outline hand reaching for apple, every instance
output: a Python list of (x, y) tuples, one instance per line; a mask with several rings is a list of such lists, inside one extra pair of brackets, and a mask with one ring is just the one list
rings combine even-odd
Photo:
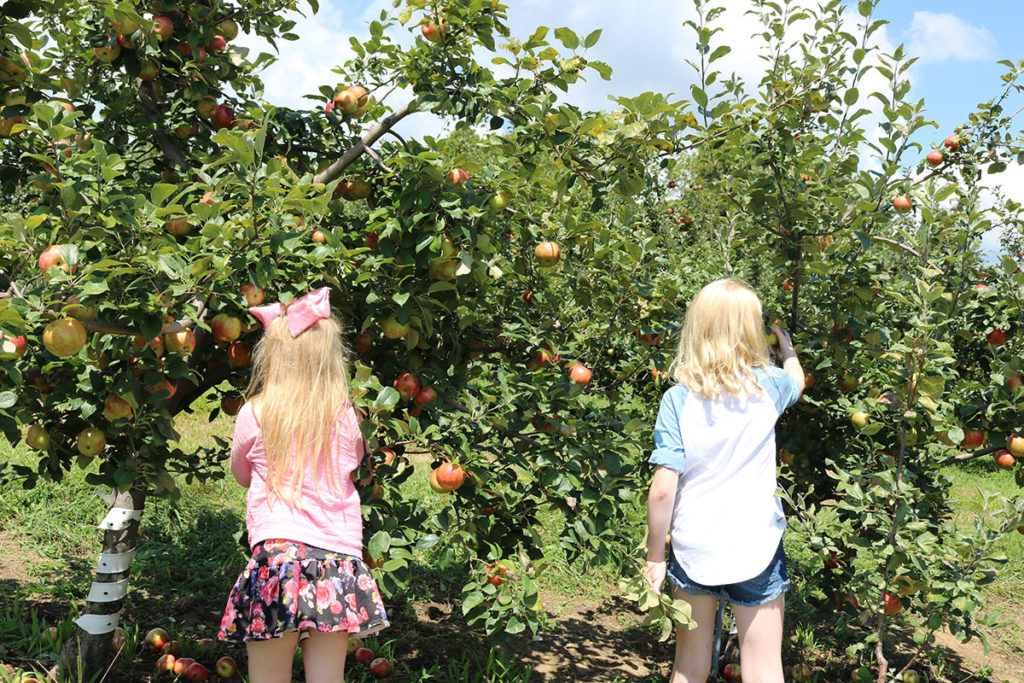
[(660, 595), (662, 591), (662, 586), (665, 580), (667, 571), (666, 562), (662, 561), (658, 562), (647, 561), (647, 566), (644, 572), (645, 577), (655, 593)]
[(783, 360), (787, 358), (795, 355), (795, 352), (792, 340), (788, 332), (780, 326), (772, 326), (771, 329), (778, 341), (776, 346), (772, 347), (772, 351)]

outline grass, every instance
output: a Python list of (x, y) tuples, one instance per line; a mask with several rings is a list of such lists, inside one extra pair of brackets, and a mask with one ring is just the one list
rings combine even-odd
[[(148, 500), (123, 623), (129, 634), (125, 651), (118, 658), (111, 680), (138, 680), (149, 672), (154, 655), (141, 652), (140, 640), (151, 625), (162, 624), (186, 645), (184, 654), (198, 653), (197, 638), (214, 636), (226, 595), (247, 555), (234, 539), (244, 519), (244, 492), (226, 472), (223, 478), (183, 485), (181, 500)], [(74, 468), (62, 482), (41, 481), (33, 490), (10, 484), (0, 485), (0, 528), (20, 539), (26, 556), (33, 558), (25, 569), (29, 579), (8, 582), (0, 596), (0, 659), (45, 670), (55, 661), (58, 645), (72, 633), (77, 609), (87, 593), (100, 538), (92, 529), (106, 510), (84, 479), (84, 472)], [(494, 647), (459, 624), (459, 591), (464, 577), (436, 565), (443, 543), (427, 551), (416, 551), (414, 579), (406, 592), (388, 603), (393, 616), (415, 624), (424, 605), (447, 606), (454, 616), (437, 621), (439, 634), (421, 638), (418, 657), (408, 658), (407, 634), (397, 627), (369, 642), (379, 654), (393, 659), (395, 681), (480, 681), (510, 683), (531, 680), (531, 672), (514, 650)], [(560, 544), (561, 514), (549, 510), (541, 514), (539, 532), (549, 569), (538, 576), (545, 606), (552, 615), (541, 625), (552, 633), (564, 626), (557, 619), (577, 606), (612, 606), (606, 618), (615, 625), (610, 634), (634, 642), (654, 642), (629, 605), (621, 605), (616, 588), (619, 576), (611, 568), (591, 568), (569, 562)], [(792, 600), (788, 602), (786, 661), (806, 657), (828, 659), (834, 636), (808, 624), (809, 610), (801, 604), (801, 568), (816, 568), (821, 559), (794, 541), (787, 547), (794, 581)], [(968, 529), (984, 505), (980, 490), (1013, 496), (1019, 492), (1012, 478), (1005, 473), (977, 466), (949, 470), (954, 484), (958, 525)], [(1024, 586), (1024, 537), (1011, 533), (1000, 544), (1008, 559), (997, 582), (986, 590), (991, 611), (1008, 615), (1020, 609), (1017, 597)], [(415, 473), (402, 484), (402, 492), (429, 510), (442, 508), (444, 499), (428, 487), (429, 459), (412, 455), (409, 459)], [(212, 435), (230, 435), (230, 417), (210, 422), (192, 416), (180, 425), (185, 448), (212, 443)], [(989, 637), (996, 647), (1019, 651), (1023, 646), (1017, 628), (994, 630)], [(34, 455), (0, 443), (0, 460), (30, 464)], [(639, 504), (627, 514), (639, 537), (644, 523), (644, 508)], [(365, 666), (352, 663), (346, 681), (372, 680)], [(242, 648), (218, 643), (208, 658), (228, 653), (242, 660)], [(640, 679), (609, 676), (606, 680), (636, 681)]]

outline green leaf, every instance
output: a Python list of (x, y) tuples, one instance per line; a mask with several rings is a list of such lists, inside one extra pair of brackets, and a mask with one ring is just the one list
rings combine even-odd
[(567, 27), (555, 28), (555, 35), (563, 44), (567, 49), (572, 50), (576, 49), (579, 45), (579, 40), (575, 33)]
[(713, 62), (722, 57), (723, 57), (731, 52), (731, 47), (727, 45), (722, 45), (715, 49), (711, 54), (708, 59), (709, 63)]
[(584, 47), (587, 48), (593, 47), (598, 41), (602, 33), (602, 29), (597, 29), (586, 36), (583, 42)]
[(10, 391), (3, 392), (0, 392), (0, 409), (4, 409), (9, 408), (15, 405), (17, 401), (17, 397), (15, 393)]
[(158, 183), (151, 189), (150, 201), (156, 206), (162, 206), (169, 196), (179, 189), (177, 185), (164, 183)]
[(391, 545), (391, 536), (386, 531), (380, 530), (372, 536), (367, 546), (370, 555), (375, 558), (382, 558), (387, 552)]
[(464, 615), (468, 615), (471, 610), (482, 603), (484, 601), (485, 597), (483, 593), (479, 591), (475, 591), (463, 598), (462, 609)]
[(708, 97), (704, 90), (703, 90), (696, 85), (691, 85), (691, 94), (695, 102), (702, 107), (706, 107), (708, 102)]
[(435, 546), (438, 542), (440, 540), (438, 534), (429, 534), (417, 540), (416, 548), (420, 550), (426, 550)]

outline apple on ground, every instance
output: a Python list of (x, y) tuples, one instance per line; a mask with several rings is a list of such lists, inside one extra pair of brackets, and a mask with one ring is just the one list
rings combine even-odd
[(391, 665), (388, 659), (381, 657), (375, 659), (370, 663), (369, 668), (370, 671), (375, 677), (380, 678), (386, 677), (390, 675), (392, 671)]
[(732, 681), (741, 680), (741, 665), (736, 663), (728, 663), (723, 670), (723, 676), (728, 680)]
[(155, 652), (161, 652), (164, 646), (171, 640), (166, 630), (158, 627), (149, 630), (144, 638), (144, 642), (147, 648)]
[(177, 676), (185, 675), (187, 678), (187, 671), (191, 665), (197, 661), (194, 658), (177, 658), (174, 663), (173, 673)]
[(353, 656), (356, 661), (361, 663), (371, 661), (374, 657), (374, 651), (366, 647), (359, 647), (354, 651)]
[(905, 671), (903, 675), (903, 683), (925, 683), (924, 679), (915, 669), (910, 669)]
[(215, 668), (216, 674), (222, 678), (232, 678), (237, 672), (237, 665), (234, 659), (229, 656), (223, 656), (216, 661)]
[(196, 682), (206, 681), (209, 677), (210, 671), (206, 666), (196, 660), (190, 664), (186, 670), (185, 674), (188, 680)]
[(181, 645), (180, 641), (176, 640), (171, 640), (165, 643), (161, 651), (165, 654), (171, 654), (176, 656), (180, 655), (181, 651)]
[(173, 673), (176, 661), (175, 655), (169, 653), (165, 653), (160, 656), (156, 662), (155, 669), (159, 672), (166, 672)]
[(813, 671), (810, 666), (805, 663), (800, 663), (793, 666), (791, 670), (791, 676), (793, 680), (801, 683), (810, 681), (813, 675)]

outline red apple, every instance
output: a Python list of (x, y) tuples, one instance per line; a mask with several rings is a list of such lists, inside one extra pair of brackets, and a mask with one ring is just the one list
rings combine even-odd
[(912, 207), (912, 201), (910, 197), (906, 195), (899, 195), (893, 199), (892, 205), (895, 210), (900, 213), (907, 213), (911, 211)]
[(802, 683), (810, 681), (813, 675), (813, 671), (810, 666), (804, 663), (800, 663), (793, 666), (791, 670), (791, 676), (793, 680)]
[(7, 353), (13, 353), (22, 358), (27, 351), (28, 344), (25, 336), (11, 337), (7, 337), (0, 335), (0, 351)]
[(572, 365), (569, 372), (569, 376), (572, 381), (578, 384), (586, 386), (589, 382), (592, 376), (592, 371), (579, 363)]
[(508, 567), (503, 563), (499, 561), (489, 565), (486, 572), (487, 574), (487, 583), (495, 586), (501, 586), (506, 580), (508, 572)]
[(181, 645), (180, 641), (176, 640), (171, 640), (164, 645), (161, 651), (165, 654), (171, 654), (176, 656), (180, 655), (181, 651)]
[(250, 283), (246, 283), (241, 288), (241, 292), (246, 300), (247, 306), (251, 307), (263, 304), (265, 297), (264, 290)]
[(558, 263), (560, 259), (560, 248), (557, 243), (549, 241), (543, 241), (535, 247), (535, 256), (540, 266), (545, 267), (551, 267)]
[(944, 142), (944, 146), (951, 151), (959, 151), (961, 147), (961, 142), (960, 138), (958, 134), (952, 134), (946, 138)]
[(986, 339), (991, 346), (999, 346), (1005, 343), (1007, 336), (1006, 332), (1002, 331), (999, 327), (996, 327), (986, 335)]
[(1005, 470), (1011, 470), (1016, 461), (1013, 455), (1009, 450), (1001, 449), (994, 454), (993, 456), (998, 467)]
[(245, 400), (244, 397), (239, 394), (231, 394), (223, 396), (220, 403), (221, 411), (227, 415), (232, 416), (236, 416), (244, 404)]
[(144, 641), (147, 648), (155, 652), (159, 652), (163, 650), (164, 645), (170, 641), (167, 631), (161, 628), (153, 628), (147, 632)]
[(314, 230), (311, 236), (311, 239), (316, 242), (321, 244), (326, 242), (326, 236), (323, 232), (319, 230)]
[(87, 340), (87, 334), (83, 324), (73, 318), (62, 318), (51, 322), (44, 328), (43, 337), (43, 344), (48, 351), (57, 357), (67, 357), (75, 355), (83, 348)]
[(944, 156), (942, 152), (938, 150), (933, 150), (927, 155), (926, 159), (929, 164), (934, 167), (938, 166), (942, 164), (944, 159)]
[(437, 484), (441, 487), (442, 490), (447, 492), (456, 490), (462, 486), (465, 480), (466, 476), (465, 470), (458, 465), (446, 461), (435, 470)]
[(369, 668), (370, 671), (375, 677), (380, 678), (386, 677), (390, 675), (392, 671), (391, 665), (388, 659), (380, 657), (375, 659), (370, 663)]
[(131, 404), (115, 394), (111, 394), (106, 400), (104, 405), (103, 414), (104, 418), (111, 422), (122, 419), (131, 419), (133, 412)]
[(188, 680), (197, 682), (206, 681), (209, 677), (210, 672), (208, 668), (201, 663), (197, 661), (190, 664), (186, 670), (185, 674)]
[(850, 393), (856, 390), (859, 385), (859, 379), (854, 375), (850, 373), (845, 373), (838, 382), (839, 389), (845, 393)]
[(793, 291), (794, 287), (790, 278), (785, 278), (782, 284), (782, 289), (785, 291)]
[(54, 244), (48, 247), (40, 253), (38, 260), (39, 268), (45, 273), (50, 267), (58, 267), (67, 272), (71, 272), (71, 268), (64, 260), (61, 254), (61, 245)]
[(985, 433), (981, 430), (964, 430), (964, 435), (961, 442), (961, 446), (968, 449), (975, 449), (980, 447), (985, 441)]
[(190, 328), (184, 328), (177, 331), (164, 334), (164, 341), (166, 349), (171, 352), (176, 353), (189, 354), (193, 352), (196, 346), (196, 336)]
[(135, 49), (138, 45), (132, 41), (123, 34), (118, 33), (117, 38), (117, 42), (120, 47), (124, 49)]
[(443, 17), (438, 15), (434, 15), (421, 26), (421, 32), (424, 38), (429, 41), (435, 43), (441, 42), (447, 34), (448, 27)]
[(197, 102), (195, 106), (197, 113), (204, 118), (212, 119), (217, 113), (219, 106), (214, 98), (210, 97), (204, 97)]
[(176, 658), (174, 654), (163, 654), (158, 659), (155, 666), (156, 672), (167, 672), (172, 673), (174, 669)]
[(211, 118), (213, 127), (217, 129), (229, 128), (233, 126), (235, 119), (231, 109), (224, 105), (219, 105)]
[(238, 318), (222, 313), (215, 316), (211, 322), (211, 331), (214, 337), (220, 341), (227, 342), (231, 342), (237, 339), (241, 335), (242, 329), (242, 323)]
[(1021, 375), (1019, 372), (1007, 378), (1005, 381), (1006, 386), (1012, 391), (1024, 386), (1024, 381), (1022, 381)]
[(1013, 434), (1008, 437), (1006, 441), (1006, 448), (1013, 456), (1018, 457), (1024, 455), (1024, 437), (1017, 434)]
[(172, 36), (174, 31), (174, 26), (173, 22), (169, 17), (161, 15), (153, 17), (153, 25), (152, 30), (158, 37), (161, 42)]
[(736, 663), (728, 663), (723, 670), (723, 676), (729, 681), (741, 680), (741, 665)]
[(364, 237), (364, 243), (366, 247), (373, 250), (377, 249), (378, 244), (379, 240), (379, 231), (374, 230), (366, 233)]
[(364, 110), (368, 103), (368, 93), (366, 89), (361, 86), (353, 85), (335, 95), (334, 102), (335, 108), (345, 115), (358, 117), (359, 110)]
[(469, 175), (464, 169), (458, 168), (453, 168), (449, 173), (447, 177), (448, 181), (456, 186), (460, 186), (465, 181), (469, 179)]
[(196, 660), (189, 658), (177, 658), (174, 663), (173, 673), (177, 676), (185, 675), (187, 678), (187, 671), (192, 664), (196, 662)]
[(191, 230), (193, 226), (188, 220), (183, 218), (165, 221), (164, 226), (165, 230), (169, 233), (176, 236), (183, 236), (188, 234)]
[(105, 63), (110, 63), (116, 60), (121, 55), (121, 45), (116, 43), (113, 45), (105, 45), (94, 48), (94, 54), (99, 61)]
[(902, 610), (903, 606), (898, 595), (886, 591), (885, 596), (884, 612), (888, 615), (894, 615), (898, 613)]
[(428, 386), (423, 388), (414, 396), (414, 401), (417, 406), (421, 406), (426, 403), (434, 403), (438, 397), (436, 392), (432, 387)]
[(238, 366), (247, 366), (251, 363), (252, 357), (252, 353), (250, 347), (243, 341), (239, 340), (231, 343), (228, 350), (228, 354), (231, 361)]
[(216, 35), (213, 38), (206, 48), (211, 52), (224, 52), (227, 48), (227, 40), (222, 36)]
[(405, 372), (395, 379), (393, 385), (403, 400), (411, 400), (420, 392), (421, 386), (417, 377), (411, 373)]
[(368, 330), (356, 335), (354, 339), (354, 345), (356, 352), (362, 355), (366, 355), (372, 349), (373, 335)]
[(839, 567), (838, 557), (836, 551), (830, 551), (828, 557), (823, 560), (824, 567), (830, 569), (835, 569)]
[(368, 662), (374, 658), (374, 651), (365, 647), (358, 647), (353, 654), (354, 659), (358, 662)]

